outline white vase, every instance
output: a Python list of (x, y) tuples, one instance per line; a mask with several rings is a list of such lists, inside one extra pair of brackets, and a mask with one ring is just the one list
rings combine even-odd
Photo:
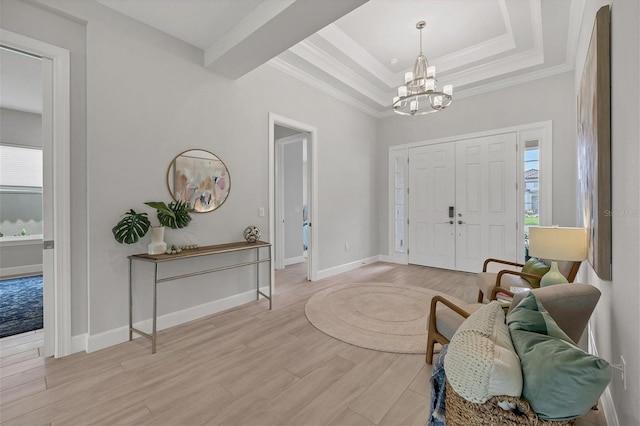
[(164, 226), (158, 226), (156, 227), (151, 227), (150, 230), (151, 238), (151, 242), (148, 246), (148, 254), (154, 255), (157, 254), (162, 254), (166, 252), (167, 244), (163, 241), (165, 228)]

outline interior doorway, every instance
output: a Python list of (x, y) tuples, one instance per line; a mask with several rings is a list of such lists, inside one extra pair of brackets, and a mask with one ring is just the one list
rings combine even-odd
[(309, 225), (308, 150), (308, 144), (309, 134), (275, 124), (276, 164), (276, 232), (275, 268), (280, 269), (299, 263), (308, 262), (309, 246)]
[(269, 234), (270, 240), (274, 245), (275, 260), (272, 264), (272, 283), (275, 279), (275, 269), (281, 269), (288, 265), (306, 263), (306, 279), (314, 282), (317, 278), (317, 227), (315, 223), (317, 200), (317, 184), (315, 164), (317, 140), (317, 129), (310, 125), (270, 113), (269, 118), (269, 185), (270, 189), (269, 204), (270, 225)]
[(44, 348), (43, 355), (61, 357), (71, 353), (71, 329), (70, 232), (71, 226), (69, 217), (70, 205), (70, 54), (68, 50), (6, 30), (0, 30), (0, 47), (24, 55), (40, 58), (42, 66), (42, 82), (41, 97), (42, 105), (41, 130), (43, 165), (42, 170), (43, 174), (42, 197), (43, 222), (48, 225), (43, 228), (42, 261), (44, 312)]
[(24, 348), (35, 349), (41, 355), (45, 353), (44, 312), (43, 302), (44, 284), (51, 285), (50, 274), (43, 278), (43, 231), (44, 227), (43, 212), (43, 84), (46, 67), (45, 60), (40, 56), (0, 46), (0, 119), (2, 123), (0, 146), (0, 270), (0, 309), (4, 313), (0, 331), (3, 353), (20, 351)]

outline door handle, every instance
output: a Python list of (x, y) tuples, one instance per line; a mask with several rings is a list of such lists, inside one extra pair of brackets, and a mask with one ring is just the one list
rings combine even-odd
[(465, 224), (465, 222), (461, 220), (460, 221), (459, 219), (458, 224), (463, 225), (461, 224)]
[(447, 221), (443, 222), (446, 224), (450, 224), (453, 225), (454, 223), (454, 221), (452, 220)]

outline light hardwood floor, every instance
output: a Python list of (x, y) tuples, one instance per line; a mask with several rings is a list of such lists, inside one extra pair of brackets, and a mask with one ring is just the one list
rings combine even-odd
[[(293, 265), (276, 274), (277, 293), (273, 311), (268, 311), (266, 301), (259, 301), (160, 332), (157, 354), (150, 354), (150, 341), (139, 339), (89, 354), (81, 353), (60, 359), (40, 357), (31, 337), (21, 344), (3, 344), (0, 368), (0, 423), (8, 425), (126, 425), (196, 425), (200, 424), (233, 425), (425, 425), (428, 414), (430, 366), (425, 364), (423, 355), (390, 354), (359, 348), (334, 339), (318, 331), (305, 319), (304, 308), (307, 299), (317, 291), (339, 283), (373, 281), (397, 283), (431, 288), (470, 302), (476, 299), (475, 275), (421, 267), (377, 263), (313, 283), (304, 280), (305, 264)], [(578, 426), (606, 425), (600, 409), (590, 413), (578, 421)]]

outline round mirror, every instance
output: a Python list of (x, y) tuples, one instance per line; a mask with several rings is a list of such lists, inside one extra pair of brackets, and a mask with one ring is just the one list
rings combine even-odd
[(226, 165), (215, 155), (209, 151), (198, 149), (191, 149), (183, 152), (176, 156), (170, 164), (167, 173), (167, 186), (174, 200), (185, 202), (190, 210), (197, 213), (210, 212), (221, 206), (228, 197), (230, 190), (230, 176)]

